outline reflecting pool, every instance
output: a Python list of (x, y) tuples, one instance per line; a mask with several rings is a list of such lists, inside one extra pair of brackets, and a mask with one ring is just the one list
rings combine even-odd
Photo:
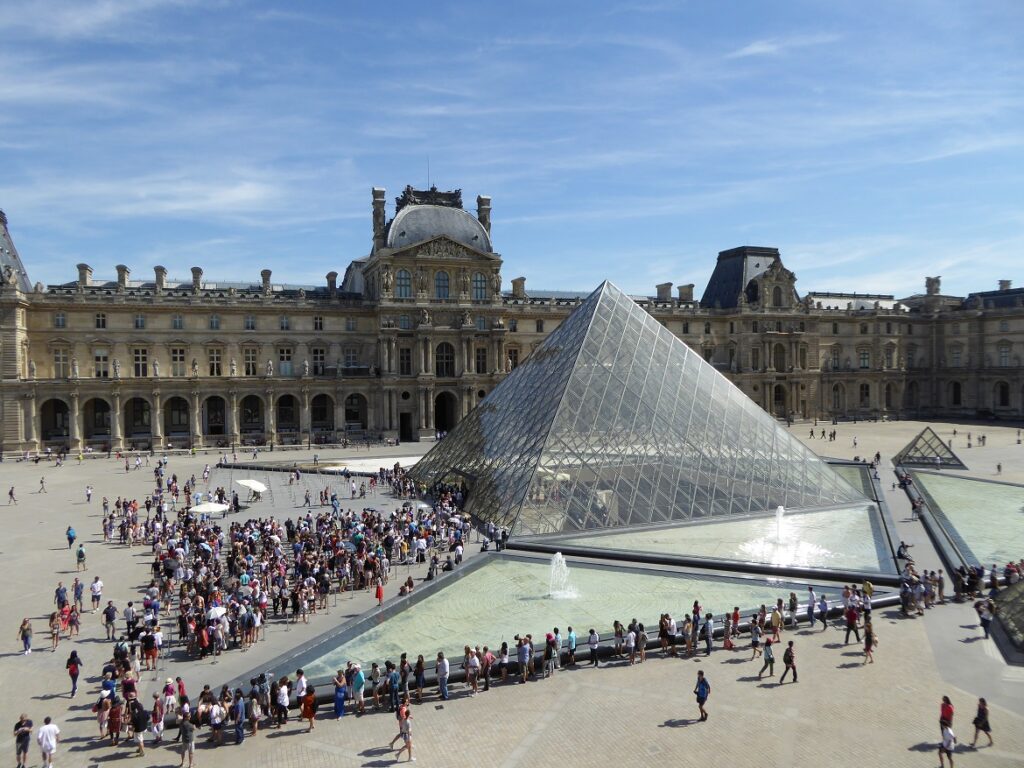
[(964, 555), (975, 564), (990, 566), (993, 562), (1001, 566), (1010, 560), (1019, 560), (1024, 554), (1024, 486), (947, 475), (937, 473), (914, 471), (912, 475), (919, 490), (928, 497), (936, 518), (944, 527)]
[(873, 505), (859, 505), (825, 510), (786, 512), (779, 531), (774, 515), (750, 517), (652, 527), (623, 532), (604, 533), (558, 538), (557, 543), (603, 550), (654, 553), (786, 566), (887, 573), (896, 573), (877, 508)]
[[(666, 610), (679, 619), (691, 609), (694, 599), (718, 616), (737, 605), (746, 610), (794, 593), (803, 598), (808, 583), (684, 574), (648, 569), (633, 569), (568, 561), (568, 589), (558, 592), (564, 597), (549, 597), (552, 569), (548, 560), (506, 555), (484, 556), (484, 563), (457, 578), (455, 574), (442, 577), (451, 581), (432, 594), (383, 620), (364, 622), (368, 628), (350, 639), (341, 636), (335, 646), (308, 661), (302, 659), (305, 672), (313, 678), (330, 676), (348, 660), (359, 661), (367, 671), (371, 661), (397, 660), (404, 650), (414, 659), (421, 652), (430, 663), (442, 649), (448, 657), (461, 659), (464, 644), (487, 645), (496, 651), (504, 640), (514, 647), (514, 635), (531, 633), (536, 640), (557, 625), (564, 635), (571, 624), (583, 643), (591, 626), (607, 639), (614, 619), (627, 623), (635, 618), (645, 623), (651, 637), (656, 637), (658, 617)], [(839, 597), (839, 588), (815, 586), (816, 591)]]

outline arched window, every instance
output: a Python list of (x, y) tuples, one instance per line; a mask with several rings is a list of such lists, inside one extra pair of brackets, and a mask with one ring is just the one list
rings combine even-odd
[(832, 406), (834, 411), (841, 411), (845, 410), (845, 393), (842, 384), (834, 384), (832, 391)]
[(995, 400), (996, 406), (1005, 408), (1010, 406), (1010, 389), (1007, 382), (998, 382), (996, 385), (996, 395)]
[(774, 286), (772, 295), (773, 299), (773, 306), (778, 307), (783, 306), (783, 295), (782, 290), (780, 286)]
[(396, 274), (395, 289), (395, 298), (412, 298), (412, 286), (411, 275), (409, 271), (404, 269), (399, 269)]
[(705, 322), (704, 325), (704, 334), (710, 334), (711, 332), (711, 325), (709, 322)]
[(440, 299), (449, 299), (449, 276), (447, 272), (443, 271), (438, 271), (435, 275), (435, 298)]
[(482, 301), (487, 299), (487, 280), (484, 274), (477, 272), (472, 275), (472, 300), (477, 301)]
[(862, 383), (859, 388), (860, 400), (860, 407), (865, 408), (870, 406), (870, 384), (866, 383)]
[(435, 362), (435, 370), (436, 376), (450, 378), (455, 376), (455, 355), (454, 348), (449, 342), (442, 342), (436, 347)]

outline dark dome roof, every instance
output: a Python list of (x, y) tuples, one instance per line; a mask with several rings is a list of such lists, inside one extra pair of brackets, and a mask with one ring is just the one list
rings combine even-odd
[(400, 248), (443, 236), (481, 252), (491, 252), (491, 242), (488, 234), (482, 225), (473, 215), (459, 208), (435, 205), (408, 205), (400, 210), (389, 225), (386, 244), (387, 248)]

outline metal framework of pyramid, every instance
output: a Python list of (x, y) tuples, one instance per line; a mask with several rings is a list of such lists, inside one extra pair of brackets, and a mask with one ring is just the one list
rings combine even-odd
[(779, 507), (802, 509), (867, 501), (863, 496), (729, 381), (612, 284), (604, 282), (412, 470), (413, 478), (430, 486), (439, 482), (463, 482), (468, 486), (467, 512), (521, 535), (548, 534), (767, 513)]
[(938, 435), (931, 427), (926, 427), (901, 451), (893, 459), (893, 465), (929, 467), (940, 467), (955, 469), (968, 469), (965, 465), (946, 443)]

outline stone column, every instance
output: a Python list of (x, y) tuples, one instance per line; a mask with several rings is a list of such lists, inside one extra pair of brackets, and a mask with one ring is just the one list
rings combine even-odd
[(39, 450), (40, 444), (37, 440), (36, 419), (37, 421), (36, 397), (34, 392), (30, 392), (25, 395), (24, 403), (25, 405), (25, 422), (26, 426), (25, 441), (28, 450)]
[(337, 390), (335, 394), (334, 419), (334, 428), (336, 433), (344, 434), (345, 430), (345, 424), (344, 401), (345, 397), (343, 391)]
[(307, 439), (311, 441), (311, 424), (310, 401), (310, 392), (308, 387), (303, 387), (301, 391), (300, 433), (300, 436), (305, 435)]
[(235, 390), (228, 391), (228, 413), (226, 414), (227, 422), (227, 430), (230, 442), (234, 445), (240, 443), (238, 411), (238, 396)]
[(390, 429), (397, 431), (399, 426), (398, 407), (398, 394), (397, 390), (393, 389), (390, 392), (390, 398), (391, 420)]
[(429, 337), (425, 339), (426, 349), (426, 373), (433, 374), (435, 369), (434, 362), (434, 349), (433, 340)]
[(203, 441), (202, 416), (199, 397), (201, 393), (197, 390), (192, 390), (191, 393), (192, 400), (191, 407), (192, 412), (191, 416), (192, 428), (192, 447), (202, 447)]
[(427, 426), (426, 415), (426, 390), (421, 387), (418, 391), (418, 414), (419, 430), (425, 430)]
[(120, 392), (114, 391), (112, 395), (113, 402), (111, 416), (111, 451), (118, 451), (123, 450), (123, 436), (121, 420), (121, 412), (122, 406)]
[(434, 393), (433, 389), (429, 389), (426, 391), (427, 411), (427, 428), (431, 430), (435, 430), (435, 412)]
[(276, 425), (275, 416), (276, 407), (274, 390), (268, 389), (265, 394), (265, 427), (266, 431), (265, 435), (268, 443), (277, 443)]
[(151, 433), (154, 448), (163, 448), (163, 426), (162, 399), (160, 391), (153, 391), (153, 406), (151, 410)]
[(80, 410), (79, 391), (73, 391), (69, 393), (71, 399), (71, 403), (70, 446), (72, 450), (79, 451), (83, 448), (81, 436), (82, 434), (82, 415)]
[(463, 388), (462, 393), (462, 417), (464, 418), (468, 415), (472, 408), (472, 404), (473, 388), (468, 386)]
[(472, 337), (465, 337), (463, 345), (463, 355), (465, 362), (465, 370), (468, 372), (474, 372), (473, 361), (473, 341)]

